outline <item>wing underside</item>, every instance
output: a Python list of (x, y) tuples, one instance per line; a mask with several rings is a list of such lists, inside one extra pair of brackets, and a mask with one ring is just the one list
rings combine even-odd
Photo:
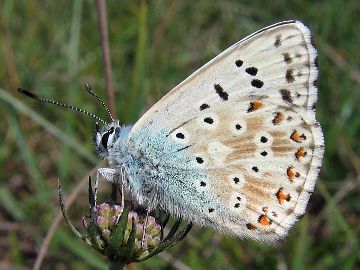
[[(210, 195), (217, 204), (212, 207), (211, 202), (190, 204), (194, 207), (201, 208), (201, 214), (193, 217), (187, 212), (186, 217), (200, 222), (210, 220), (214, 226), (225, 232), (239, 236), (266, 241), (272, 241), (284, 236), (293, 223), (304, 213), (310, 195), (313, 190), (323, 155), (323, 137), (320, 127), (315, 118), (315, 108), (317, 97), (316, 81), (317, 77), (317, 54), (311, 40), (311, 33), (300, 21), (288, 21), (269, 26), (236, 43), (195, 72), (171, 91), (150, 109), (134, 126), (129, 137), (130, 141), (138, 133), (153, 134), (160, 130), (168, 131), (165, 141), (178, 145), (176, 152), (164, 153), (158, 165), (166, 170), (173, 156), (181, 154), (188, 156), (186, 164), (176, 164), (179, 170), (197, 170), (207, 176), (206, 180), (186, 179), (188, 187), (194, 189), (193, 201), (200, 200), (202, 194)], [(175, 194), (180, 190), (172, 190), (170, 185), (168, 195), (173, 196), (169, 201), (176, 201)], [(152, 146), (138, 141), (136, 147), (140, 149)], [(178, 205), (186, 205), (186, 202), (179, 201)], [(173, 209), (165, 203), (164, 208)]]

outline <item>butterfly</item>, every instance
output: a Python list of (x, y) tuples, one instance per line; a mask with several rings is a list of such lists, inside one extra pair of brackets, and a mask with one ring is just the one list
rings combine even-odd
[(315, 118), (317, 95), (316, 85), (318, 74), (317, 52), (309, 29), (301, 21), (285, 21), (264, 28), (239, 41), (196, 71), (167, 94), (151, 108), (132, 126), (123, 125), (117, 120), (113, 119), (102, 127), (97, 126), (94, 135), (95, 148), (99, 156), (107, 160), (110, 168), (100, 168), (97, 173), (110, 181), (120, 184), (134, 200), (150, 209), (159, 207), (174, 215), (191, 221), (201, 226), (211, 227), (225, 234), (270, 243), (285, 237), (288, 231), (304, 213), (320, 169), (324, 151), (324, 141), (320, 125)]

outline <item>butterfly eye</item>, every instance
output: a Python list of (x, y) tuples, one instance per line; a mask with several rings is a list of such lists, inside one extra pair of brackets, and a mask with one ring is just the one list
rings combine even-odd
[(105, 149), (107, 149), (107, 145), (109, 137), (109, 135), (113, 133), (114, 132), (114, 128), (112, 127), (111, 126), (110, 130), (109, 130), (102, 136), (101, 143)]

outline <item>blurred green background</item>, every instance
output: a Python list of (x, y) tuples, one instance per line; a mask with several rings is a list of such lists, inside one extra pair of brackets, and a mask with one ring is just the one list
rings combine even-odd
[[(360, 269), (359, 233), (360, 229), (360, 162), (359, 158), (360, 146), (360, 66), (360, 2), (356, 0), (340, 1), (336, 0), (322, 1), (299, 0), (291, 1), (205, 1), (124, 1), (107, 1), (109, 32), (117, 115), (122, 122), (129, 123), (136, 121), (141, 114), (169, 90), (210, 59), (243, 37), (263, 27), (282, 20), (299, 19), (311, 27), (319, 50), (319, 100), (317, 117), (324, 131), (326, 148), (322, 171), (305, 217), (295, 225), (285, 242), (277, 246), (264, 245), (251, 241), (227, 238), (209, 229), (196, 228), (177, 246), (143, 263), (135, 264), (136, 269), (351, 269)], [(100, 160), (93, 151), (91, 139), (95, 121), (87, 117), (49, 105), (43, 105), (19, 95), (15, 89), (20, 86), (30, 89), (41, 95), (76, 105), (107, 118), (106, 114), (98, 102), (83, 90), (83, 83), (90, 83), (104, 97), (104, 80), (95, 1), (22, 1), (2, 0), (0, 4), (0, 39), (1, 43), (0, 64), (0, 132), (2, 140), (0, 149), (0, 269), (24, 269), (31, 268), (47, 233), (59, 211), (56, 188), (57, 178), (61, 178), (66, 194), (70, 194), (81, 181)], [(106, 269), (106, 261), (73, 236), (62, 221), (47, 249), (42, 269)], [(70, 217), (81, 229), (81, 217), (88, 212), (85, 185), (71, 206)], [(107, 194), (110, 184), (102, 184), (101, 189)]]

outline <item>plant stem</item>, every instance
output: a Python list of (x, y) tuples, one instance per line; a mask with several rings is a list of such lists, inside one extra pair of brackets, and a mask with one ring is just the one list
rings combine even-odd
[(114, 95), (114, 91), (112, 81), (112, 71), (110, 55), (110, 50), (108, 32), (107, 16), (106, 9), (106, 4), (104, 0), (96, 0), (97, 7), (98, 19), (98, 23), (102, 53), (103, 65), (105, 80), (105, 84), (106, 100), (113, 117), (116, 118), (115, 100)]

